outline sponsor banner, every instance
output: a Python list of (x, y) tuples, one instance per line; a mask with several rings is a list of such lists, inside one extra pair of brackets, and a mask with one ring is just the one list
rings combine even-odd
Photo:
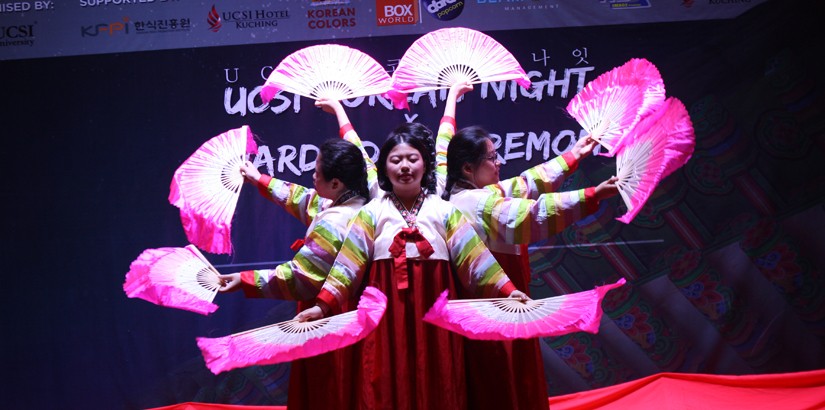
[(486, 31), (557, 27), (590, 26), (734, 18), (766, 0), (718, 0), (669, 2), (648, 0), (629, 1), (601, 0), (566, 2), (555, 0), (383, 0), (352, 2), (348, 0), (279, 0), (263, 3), (246, 0), (218, 0), (211, 2), (189, 2), (178, 0), (81, 0), (58, 3), (53, 0), (0, 2), (0, 60), (5, 60), (220, 46), (367, 37), (390, 35), (420, 35), (449, 25), (460, 26)]

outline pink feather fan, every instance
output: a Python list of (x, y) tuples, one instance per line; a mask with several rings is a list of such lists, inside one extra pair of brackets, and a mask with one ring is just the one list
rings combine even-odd
[(655, 112), (645, 118), (631, 131), (616, 157), (617, 174), (618, 180), (616, 184), (620, 195), (627, 208), (627, 212), (617, 220), (629, 224), (642, 208), (659, 183), (665, 178), (688, 161), (692, 155), (695, 145), (695, 133), (688, 113), (682, 102), (671, 96), (657, 108)]
[(208, 140), (177, 168), (170, 185), (169, 202), (180, 209), (181, 221), (189, 242), (210, 253), (231, 254), (232, 250), (231, 237), (231, 223), (244, 180), (239, 168), (250, 154), (257, 153), (257, 146), (248, 125), (222, 133)]
[(267, 103), (281, 90), (317, 100), (323, 98), (334, 100), (339, 100), (365, 96), (386, 94), (391, 88), (391, 80), (386, 70), (372, 57), (357, 49), (335, 44), (323, 44), (303, 48), (289, 55), (281, 61), (268, 77), (260, 93), (263, 102)]
[(592, 290), (523, 302), (506, 298), (465, 300), (461, 299), (447, 300), (448, 292), (444, 291), (422, 320), (472, 339), (487, 340), (508, 340), (540, 337), (557, 336), (579, 331), (597, 333), (602, 315), (601, 302), (608, 291), (623, 285), (626, 280), (622, 278), (615, 283), (597, 287)]
[(293, 320), (274, 324), (218, 338), (197, 337), (197, 344), (201, 350), (207, 366), (214, 374), (237, 368), (255, 365), (275, 364), (314, 356), (354, 344), (368, 335), (378, 325), (386, 309), (387, 297), (375, 287), (367, 287), (363, 293), (356, 310), (309, 322), (300, 322)]
[(493, 38), (479, 31), (461, 27), (453, 27), (436, 30), (426, 34), (415, 41), (405, 52), (392, 75), (392, 89), (388, 94), (397, 109), (408, 109), (407, 93), (428, 91), (438, 89), (446, 89), (459, 82), (467, 82), (474, 84), (486, 82), (514, 80), (524, 88), (529, 88), (531, 83), (520, 64), (508, 50)]
[(665, 88), (658, 69), (646, 59), (634, 58), (622, 65), (600, 75), (585, 86), (568, 104), (567, 111), (583, 128), (607, 150), (599, 155), (613, 156), (620, 150), (624, 138), (640, 120), (651, 113), (653, 109), (665, 99)]
[(213, 312), (219, 307), (212, 302), (222, 283), (218, 272), (192, 244), (185, 247), (169, 247), (149, 249), (144, 250), (131, 264), (123, 286), (124, 291), (129, 298), (140, 298), (157, 305), (181, 309), (205, 315)]

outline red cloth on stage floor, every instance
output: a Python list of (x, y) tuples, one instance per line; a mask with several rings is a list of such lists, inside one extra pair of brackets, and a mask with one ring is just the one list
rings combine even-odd
[[(825, 408), (825, 369), (802, 372), (737, 376), (682, 373), (661, 373), (612, 386), (549, 398), (549, 409), (554, 410), (576, 410), (649, 409), (653, 410), (678, 409), (773, 410), (815, 410)], [(183, 403), (151, 409), (156, 410), (286, 410), (284, 406), (246, 406), (202, 403)]]

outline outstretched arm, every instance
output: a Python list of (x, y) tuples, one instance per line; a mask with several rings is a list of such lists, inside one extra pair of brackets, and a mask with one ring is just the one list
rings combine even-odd
[(456, 132), (456, 108), (457, 100), (466, 93), (473, 90), (472, 84), (468, 83), (455, 83), (449, 90), (445, 104), (444, 114), (439, 125), (436, 141), (436, 162), (437, 192), (440, 194), (443, 190), (445, 184), (447, 172), (447, 151), (450, 141)]
[(308, 227), (314, 218), (326, 205), (327, 201), (317, 195), (314, 189), (281, 180), (259, 172), (251, 162), (247, 161), (240, 167), (240, 172), (247, 180), (255, 184), (262, 196), (281, 206), (291, 215), (295, 217)]
[(340, 101), (322, 98), (315, 102), (316, 107), (320, 108), (325, 112), (335, 115), (339, 126), (339, 134), (341, 138), (355, 144), (361, 151), (367, 167), (367, 181), (369, 192), (372, 197), (376, 197), (378, 193), (377, 174), (376, 167), (364, 148), (363, 144), (358, 135), (355, 131)]
[[(444, 222), (447, 236), (446, 240), (451, 260), (459, 282), (471, 294), (484, 298), (507, 297), (518, 291), (474, 229), (457, 208), (452, 207), (452, 211), (447, 213)], [(520, 292), (513, 295), (519, 298), (525, 294)], [(446, 206), (451, 206), (448, 202)]]
[(324, 315), (341, 313), (346, 303), (354, 296), (354, 292), (358, 289), (373, 255), (375, 232), (374, 214), (362, 208), (353, 221), (342, 247), (338, 254), (323, 286), (316, 299), (316, 307), (308, 309), (295, 317), (301, 321), (317, 319), (320, 312)]
[(318, 294), (341, 247), (346, 234), (348, 218), (344, 215), (326, 215), (313, 226), (312, 230), (306, 237), (303, 245), (291, 261), (282, 264), (273, 269), (250, 270), (220, 276), (227, 283), (219, 290), (223, 292), (242, 290), (248, 298), (271, 298), (285, 300), (312, 300)]
[(485, 187), (503, 197), (513, 197), (529, 199), (536, 199), (543, 194), (558, 191), (563, 182), (565, 177), (573, 173), (577, 168), (580, 160), (590, 155), (598, 143), (588, 135), (576, 141), (572, 149), (557, 157), (522, 172), (519, 176), (501, 181), (497, 184)]

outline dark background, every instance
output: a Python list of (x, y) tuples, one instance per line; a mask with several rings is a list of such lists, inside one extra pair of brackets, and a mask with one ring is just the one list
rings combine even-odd
[[(658, 66), (670, 96), (678, 97), (690, 111), (698, 141), (692, 161), (663, 182), (643, 212), (629, 226), (613, 220), (624, 211), (617, 198), (604, 202), (601, 211), (533, 249), (534, 298), (583, 290), (627, 276), (629, 285), (611, 293), (603, 305), (606, 313), (599, 335), (577, 334), (542, 340), (550, 396), (601, 387), (664, 371), (733, 374), (791, 372), (825, 367), (825, 254), (825, 178), (821, 24), (806, 2), (770, 1), (733, 20), (489, 32), (529, 70), (546, 79), (549, 71), (577, 67), (572, 50), (588, 48), (588, 81), (633, 57), (644, 57)], [(208, 317), (127, 298), (121, 288), (130, 264), (145, 248), (187, 245), (176, 208), (166, 201), (173, 172), (200, 144), (221, 132), (247, 124), (276, 157), (279, 146), (315, 145), (338, 134), (336, 121), (302, 97), (300, 112), (229, 114), (223, 103), (226, 87), (253, 89), (263, 83), (257, 71), (316, 41), (9, 61), (0, 62), (3, 78), (4, 188), (0, 190), (5, 206), (3, 256), (6, 283), (0, 348), (5, 379), (0, 388), (5, 408), (143, 408), (190, 401), (248, 404), (285, 404), (288, 364), (241, 369), (214, 376), (205, 367), (194, 337), (224, 335), (293, 316), (294, 303), (244, 299), (242, 294), (217, 295), (219, 310)], [(288, 245), (304, 234), (304, 227), (248, 187), (242, 191), (233, 225), (234, 255), (207, 255), (222, 272), (267, 266), (292, 257)], [(480, 124), (496, 134), (547, 131), (553, 136), (581, 130), (563, 111), (573, 93), (536, 98), (483, 98), (479, 86), (458, 105), (458, 126)], [(347, 109), (363, 140), (379, 144), (393, 127), (406, 119), (403, 112), (364, 102)], [(382, 63), (399, 59), (416, 35), (338, 40), (369, 54)], [(593, 186), (616, 172), (612, 158), (588, 158), (564, 189)], [(424, 98), (406, 114), (435, 129), (444, 107), (440, 97), (433, 108)], [(531, 160), (510, 159), (501, 172), (506, 178), (544, 160), (535, 152)], [(276, 172), (275, 177), (311, 186), (311, 173)], [(543, 49), (553, 52), (547, 66), (532, 57)], [(228, 83), (226, 69), (238, 68), (238, 82)]]

